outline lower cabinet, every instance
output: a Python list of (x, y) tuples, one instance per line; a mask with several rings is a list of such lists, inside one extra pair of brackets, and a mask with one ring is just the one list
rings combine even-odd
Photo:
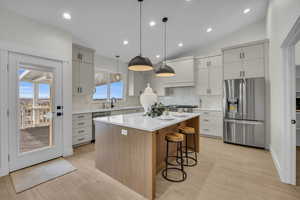
[(84, 114), (74, 114), (73, 116), (72, 123), (73, 131), (72, 144), (75, 145), (79, 145), (85, 143), (91, 142), (92, 138), (92, 114), (90, 113), (86, 113)]
[(223, 116), (222, 112), (218, 111), (201, 111), (200, 114), (200, 134), (208, 136), (216, 137), (220, 137), (220, 139), (223, 135)]

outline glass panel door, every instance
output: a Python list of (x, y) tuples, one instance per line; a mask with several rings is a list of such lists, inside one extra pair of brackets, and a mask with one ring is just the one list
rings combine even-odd
[(61, 78), (62, 72), (62, 62), (55, 61), (12, 53), (9, 53), (9, 108), (10, 112), (9, 119), (9, 146), (10, 162), (9, 160), (10, 171), (14, 171), (23, 168), (62, 156), (62, 99), (62, 82)]
[(53, 127), (53, 121), (52, 117), (53, 107), (53, 101), (54, 97), (53, 90), (53, 73), (35, 69), (26, 68), (26, 67), (18, 69), (19, 93), (19, 111), (18, 115), (19, 119), (19, 153), (25, 153), (23, 152), (33, 151), (38, 149), (47, 147), (52, 146), (53, 140)]

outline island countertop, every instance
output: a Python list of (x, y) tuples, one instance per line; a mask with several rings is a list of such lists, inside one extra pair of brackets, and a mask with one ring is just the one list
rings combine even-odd
[(170, 115), (173, 119), (171, 120), (167, 120), (159, 119), (158, 117), (154, 118), (146, 116), (142, 113), (125, 114), (119, 115), (109, 116), (96, 118), (94, 119), (95, 123), (99, 122), (104, 123), (122, 126), (151, 132), (159, 130), (190, 119), (200, 116), (200, 114), (198, 113), (179, 113), (171, 112)]

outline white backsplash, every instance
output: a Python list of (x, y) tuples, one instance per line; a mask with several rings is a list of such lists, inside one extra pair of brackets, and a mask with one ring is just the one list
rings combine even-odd
[[(179, 105), (196, 105), (203, 108), (212, 108), (221, 109), (222, 107), (222, 96), (218, 96), (214, 95), (210, 96), (204, 96), (196, 95), (195, 88), (193, 87), (180, 87), (178, 88), (168, 88), (166, 92), (167, 96), (161, 97), (159, 97), (159, 101), (164, 104), (167, 105), (172, 105), (176, 104)], [(201, 104), (200, 102), (201, 99)]]
[[(107, 102), (106, 100), (96, 101), (96, 102), (92, 100), (91, 96), (73, 96), (73, 110), (76, 111), (91, 109), (99, 109), (103, 108), (103, 103)], [(125, 106), (140, 106), (139, 98), (137, 97), (129, 97), (129, 96), (125, 98), (127, 99), (116, 101), (118, 102), (114, 105), (118, 107)]]

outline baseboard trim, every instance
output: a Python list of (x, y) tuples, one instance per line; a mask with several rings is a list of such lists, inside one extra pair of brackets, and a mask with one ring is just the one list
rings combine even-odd
[(275, 166), (278, 174), (281, 181), (283, 182), (282, 172), (280, 164), (277, 156), (271, 145), (270, 146), (270, 150), (272, 159)]
[(6, 169), (0, 168), (0, 177), (2, 177), (8, 175), (9, 173), (8, 169)]
[(73, 148), (71, 147), (72, 148), (64, 149), (63, 156), (64, 157), (68, 157), (73, 155)]

